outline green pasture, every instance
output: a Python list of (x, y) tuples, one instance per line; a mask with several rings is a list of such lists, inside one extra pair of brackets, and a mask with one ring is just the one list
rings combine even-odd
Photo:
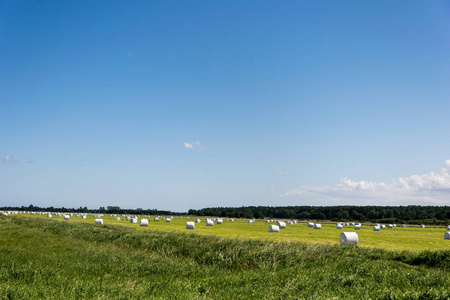
[[(241, 221), (205, 229), (204, 222), (194, 230), (183, 230), (186, 219), (175, 219), (170, 223), (151, 224), (147, 229), (125, 221), (115, 222), (104, 215), (105, 225), (95, 225), (92, 216), (85, 220), (72, 216), (70, 221), (42, 216), (0, 216), (0, 299), (359, 299), (450, 299), (450, 250), (412, 252), (408, 251), (389, 251), (378, 248), (343, 246), (328, 243), (296, 242), (282, 241), (272, 241), (242, 238), (224, 238), (209, 234), (227, 232), (232, 236), (234, 231), (253, 232), (256, 238), (260, 234), (257, 228), (266, 231), (267, 224), (260, 222), (251, 224)], [(307, 237), (308, 233), (305, 223), (290, 228), (285, 232), (296, 228)]]
[[(197, 217), (193, 216), (180, 218), (174, 217), (170, 223), (163, 220), (153, 221), (155, 216), (147, 217), (141, 215), (136, 225), (132, 223), (122, 216), (120, 222), (108, 214), (101, 217), (104, 224), (119, 225), (142, 230), (155, 230), (171, 232), (189, 232), (193, 231), (198, 234), (207, 235), (212, 235), (221, 237), (251, 239), (271, 241), (312, 242), (312, 243), (339, 244), (339, 237), (341, 232), (357, 232), (359, 239), (359, 246), (381, 248), (389, 250), (406, 250), (410, 251), (433, 250), (441, 250), (450, 249), (450, 240), (444, 240), (444, 235), (446, 231), (446, 227), (441, 226), (421, 228), (417, 225), (410, 225), (406, 228), (402, 228), (400, 223), (396, 227), (383, 229), (377, 232), (373, 231), (373, 224), (362, 224), (361, 229), (355, 231), (354, 226), (346, 226), (341, 230), (336, 229), (336, 222), (319, 222), (322, 226), (321, 230), (307, 227), (307, 222), (299, 222), (294, 225), (287, 224), (286, 229), (282, 229), (277, 233), (268, 233), (269, 225), (276, 223), (266, 223), (266, 220), (257, 220), (253, 223), (248, 223), (248, 220), (236, 219), (232, 222), (223, 217), (223, 224), (214, 224), (214, 226), (206, 226), (205, 217)], [(94, 215), (87, 215), (87, 219), (83, 219), (75, 214), (66, 222), (79, 222), (94, 223)], [(188, 221), (194, 222), (197, 218), (201, 219), (201, 223), (195, 223), (195, 229), (189, 230), (185, 228)], [(139, 226), (139, 220), (144, 218), (149, 220), (149, 227)], [(47, 219), (47, 215), (28, 215)], [(63, 220), (63, 217), (52, 216), (54, 219)]]

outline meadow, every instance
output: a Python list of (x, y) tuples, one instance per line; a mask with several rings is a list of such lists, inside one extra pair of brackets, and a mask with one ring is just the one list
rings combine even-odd
[[(279, 233), (267, 233), (269, 224), (262, 221), (251, 223), (241, 219), (206, 228), (204, 219), (192, 230), (185, 230), (186, 218), (155, 222), (149, 217), (149, 227), (141, 227), (123, 219), (118, 221), (110, 216), (103, 216), (104, 225), (96, 225), (91, 215), (84, 219), (73, 216), (68, 220), (58, 217), (49, 218), (45, 215), (1, 215), (0, 220), (0, 296), (6, 299), (59, 299), (63, 298), (108, 299), (282, 299), (448, 299), (450, 295), (450, 241), (444, 239), (445, 228), (396, 228), (373, 232), (369, 223), (357, 231), (361, 246), (338, 246), (339, 233), (334, 224), (322, 223), (322, 229), (316, 230), (307, 227), (305, 223), (290, 225)], [(355, 231), (346, 227), (343, 231)]]
[[(215, 224), (211, 227), (205, 225), (205, 217), (201, 217), (201, 222), (196, 224), (194, 233), (204, 235), (213, 235), (221, 237), (251, 239), (270, 241), (307, 242), (330, 244), (339, 244), (339, 237), (341, 232), (356, 232), (359, 237), (359, 247), (375, 247), (390, 250), (406, 250), (410, 251), (433, 250), (441, 250), (450, 249), (450, 240), (444, 240), (444, 235), (447, 230), (445, 226), (428, 226), (422, 228), (418, 225), (408, 225), (403, 229), (399, 223), (396, 228), (387, 228), (377, 232), (373, 231), (373, 224), (362, 224), (361, 229), (355, 231), (354, 226), (346, 226), (341, 230), (336, 229), (336, 222), (328, 222), (318, 221), (322, 226), (321, 230), (307, 227), (307, 221), (299, 222), (294, 225), (289, 225), (278, 233), (268, 233), (269, 225), (275, 222), (266, 223), (266, 220), (257, 220), (252, 223), (248, 223), (248, 219), (236, 219), (232, 222), (223, 217), (223, 224)], [(140, 230), (154, 230), (172, 232), (187, 232), (186, 221), (195, 221), (198, 217), (192, 216), (188, 218), (184, 216), (180, 218), (174, 217), (170, 223), (164, 220), (154, 221), (154, 216), (146, 217), (141, 215), (139, 220), (145, 218), (149, 220), (149, 227), (142, 227), (132, 223), (122, 216), (119, 221), (110, 215), (102, 216), (104, 224), (119, 225)], [(69, 218), (71, 222), (94, 223), (95, 216), (89, 214), (85, 220), (75, 214)], [(27, 215), (36, 218), (47, 218), (46, 214), (38, 215)], [(62, 221), (63, 217), (52, 217)]]

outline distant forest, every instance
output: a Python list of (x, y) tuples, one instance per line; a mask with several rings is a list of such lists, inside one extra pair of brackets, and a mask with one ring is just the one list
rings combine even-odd
[(188, 213), (174, 212), (164, 210), (136, 208), (138, 209), (124, 209), (117, 206), (113, 206), (101, 207), (97, 209), (88, 209), (87, 207), (73, 208), (38, 207), (38, 206), (29, 205), (28, 207), (23, 206), (19, 207), (0, 207), (0, 210), (35, 211), (67, 212), (90, 213), (119, 214), (169, 215), (183, 215), (212, 216), (234, 218), (249, 218), (261, 219), (265, 218), (276, 219), (321, 220), (338, 221), (384, 222), (385, 223), (413, 223), (434, 224), (445, 224), (450, 223), (450, 206), (282, 206), (278, 207), (262, 206), (226, 207), (205, 208), (197, 210), (191, 208)]
[(398, 223), (402, 222), (407, 223), (416, 223), (419, 221), (426, 224), (443, 224), (450, 219), (450, 206), (325, 206), (321, 207), (317, 206), (296, 206), (280, 207), (258, 206), (249, 206), (245, 207), (227, 207), (205, 208), (198, 210), (192, 209), (187, 213), (191, 215), (228, 217), (241, 218), (254, 218), (259, 219), (263, 218), (286, 219), (313, 220), (350, 221)]
[(175, 213), (166, 210), (148, 209), (136, 208), (138, 209), (124, 209), (117, 206), (113, 206), (101, 207), (97, 209), (89, 209), (86, 207), (73, 208), (69, 208), (61, 207), (63, 208), (47, 207), (41, 207), (30, 205), (27, 207), (23, 206), (19, 207), (0, 207), (0, 210), (7, 211), (38, 211), (57, 212), (92, 213), (115, 214), (133, 214), (156, 215), (163, 215), (182, 214), (180, 213)]

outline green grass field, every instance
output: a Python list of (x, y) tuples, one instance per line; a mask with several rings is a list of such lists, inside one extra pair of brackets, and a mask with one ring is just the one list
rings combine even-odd
[[(295, 225), (287, 225), (286, 229), (282, 230), (278, 233), (268, 233), (269, 225), (274, 223), (266, 223), (265, 220), (258, 220), (253, 223), (248, 223), (248, 220), (241, 220), (235, 219), (234, 223), (223, 218), (223, 224), (207, 227), (205, 223), (205, 218), (201, 217), (201, 223), (196, 223), (196, 227), (193, 231), (198, 234), (203, 234), (231, 238), (238, 238), (277, 241), (311, 242), (315, 243), (338, 244), (340, 233), (344, 231), (349, 232), (357, 232), (359, 239), (359, 245), (362, 247), (375, 247), (390, 250), (407, 250), (411, 251), (432, 250), (441, 250), (450, 249), (450, 240), (444, 240), (444, 235), (446, 231), (446, 226), (420, 228), (418, 225), (410, 225), (406, 228), (401, 228), (401, 224), (397, 224), (397, 227), (389, 229), (387, 228), (378, 232), (373, 231), (373, 224), (362, 224), (361, 230), (354, 230), (354, 226), (348, 226), (341, 230), (336, 229), (336, 222), (330, 223), (320, 222), (322, 229), (307, 228), (307, 222), (300, 222)], [(109, 215), (102, 216), (105, 224), (113, 224), (125, 226), (142, 230), (154, 230), (183, 232), (192, 231), (185, 228), (187, 221), (194, 221), (198, 217), (182, 218), (175, 218), (169, 223), (161, 220), (157, 222), (153, 221), (154, 217), (149, 217), (149, 227), (140, 227), (139, 224), (132, 224), (123, 217), (118, 221)], [(87, 215), (87, 219), (83, 219), (75, 215), (70, 218), (70, 222), (79, 222), (94, 223), (95, 218), (91, 215)], [(33, 217), (40, 218), (47, 218), (47, 215), (33, 215)], [(63, 217), (52, 217), (63, 221)]]
[[(443, 238), (445, 228), (396, 228), (374, 233), (371, 228), (358, 231), (362, 247), (342, 247), (337, 245), (340, 232), (333, 224), (324, 224), (321, 230), (308, 229), (305, 224), (291, 225), (278, 234), (267, 232), (268, 224), (261, 221), (250, 224), (245, 221), (226, 222), (207, 228), (203, 218), (194, 231), (184, 229), (187, 218), (175, 219), (170, 223), (150, 221), (149, 228), (125, 221), (116, 221), (110, 216), (103, 216), (105, 225), (95, 225), (92, 216), (85, 220), (73, 216), (68, 222), (59, 217), (33, 216), (0, 216), (0, 298), (9, 299), (235, 299), (450, 299), (450, 245)], [(412, 247), (414, 251), (392, 251), (371, 247), (379, 243), (386, 248), (408, 249)], [(402, 246), (404, 237), (415, 238), (417, 245), (412, 242)], [(432, 237), (433, 244), (429, 244), (427, 237)]]

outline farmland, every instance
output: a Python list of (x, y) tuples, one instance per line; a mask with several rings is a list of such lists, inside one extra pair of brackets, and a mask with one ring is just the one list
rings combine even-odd
[[(286, 229), (282, 230), (278, 233), (268, 233), (269, 224), (275, 223), (266, 223), (265, 220), (258, 220), (253, 223), (248, 223), (248, 219), (234, 219), (234, 222), (224, 220), (223, 224), (217, 225), (210, 227), (205, 226), (205, 218), (201, 217), (201, 223), (196, 223), (195, 233), (205, 235), (212, 235), (229, 238), (239, 238), (272, 241), (304, 242), (338, 244), (340, 231), (353, 231), (358, 233), (359, 239), (359, 245), (362, 247), (375, 247), (390, 250), (406, 250), (410, 251), (433, 250), (444, 250), (450, 248), (450, 241), (444, 240), (445, 226), (426, 226), (426, 228), (421, 228), (417, 225), (407, 225), (407, 228), (401, 228), (400, 224), (394, 228), (387, 228), (378, 232), (373, 232), (372, 228), (374, 224), (362, 224), (361, 230), (354, 230), (354, 226), (346, 226), (341, 230), (336, 230), (336, 222), (320, 222), (323, 228), (319, 230), (315, 230), (306, 226), (307, 222), (300, 222), (295, 225), (287, 225)], [(169, 232), (186, 232), (185, 226), (187, 221), (195, 221), (196, 217), (186, 218), (175, 218), (170, 222), (165, 222), (165, 220), (153, 221), (154, 217), (149, 217), (149, 227), (140, 227), (139, 224), (133, 224), (128, 221), (122, 216), (119, 221), (109, 215), (102, 216), (104, 224), (119, 225), (142, 230), (153, 230)], [(70, 222), (75, 222), (94, 223), (95, 218), (91, 215), (87, 215), (86, 220), (75, 215), (70, 218)], [(46, 218), (46, 215), (36, 215), (28, 215), (35, 218)], [(54, 217), (55, 219), (62, 220), (62, 217)]]
[(105, 225), (95, 225), (92, 215), (84, 219), (72, 216), (68, 222), (59, 217), (48, 218), (44, 215), (0, 216), (0, 253), (2, 258), (0, 272), (0, 295), (7, 299), (41, 298), (130, 299), (156, 298), (195, 299), (301, 298), (376, 299), (384, 298), (447, 299), (450, 294), (450, 254), (448, 242), (443, 239), (445, 228), (422, 228), (415, 227), (387, 229), (374, 233), (371, 226), (364, 224), (358, 232), (361, 247), (342, 247), (337, 245), (339, 233), (334, 224), (323, 223), (320, 231), (309, 228), (303, 223), (288, 226), (279, 233), (267, 233), (268, 223), (257, 221), (252, 223), (242, 220), (206, 227), (203, 218), (194, 231), (185, 229), (186, 218), (155, 222), (150, 218), (149, 227), (142, 227), (125, 220), (118, 221), (110, 216), (103, 216)]

